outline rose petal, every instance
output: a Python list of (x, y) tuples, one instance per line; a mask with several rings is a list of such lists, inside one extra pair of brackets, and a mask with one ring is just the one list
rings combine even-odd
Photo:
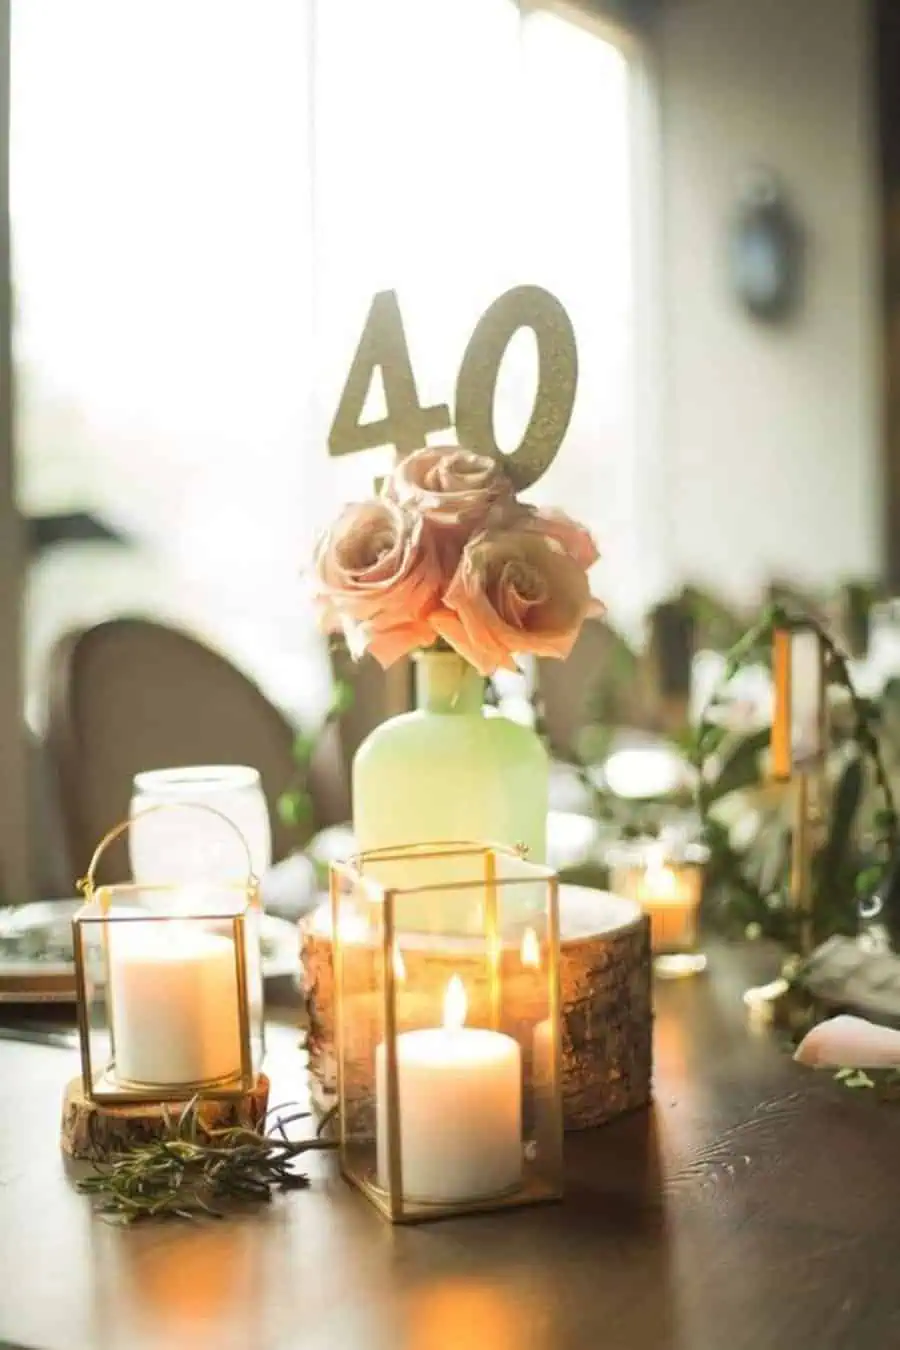
[(367, 649), (383, 668), (387, 668), (400, 658), (421, 647), (431, 645), (434, 636), (430, 624), (426, 622), (415, 622), (383, 630), (372, 630), (368, 637)]
[(466, 628), (457, 615), (445, 609), (440, 609), (430, 616), (430, 623), (435, 632), (451, 646), (481, 674), (485, 676), (491, 675), (499, 668), (515, 671), (517, 667), (510, 653), (486, 641), (476, 642), (471, 639)]
[(588, 529), (560, 510), (546, 508), (539, 508), (531, 513), (525, 527), (538, 533), (560, 545), (564, 552), (586, 571), (597, 561), (600, 555), (593, 537)]
[(816, 1067), (839, 1067), (865, 1068), (900, 1067), (900, 1031), (877, 1025), (855, 1016), (841, 1015), (815, 1026), (805, 1037), (793, 1056), (797, 1062)]

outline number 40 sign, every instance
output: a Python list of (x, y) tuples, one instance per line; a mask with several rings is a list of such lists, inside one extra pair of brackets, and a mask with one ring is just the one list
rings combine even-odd
[[(577, 352), (573, 327), (563, 305), (548, 291), (533, 285), (521, 285), (496, 298), (480, 318), (465, 349), (457, 377), (455, 393), (455, 428), (460, 445), (500, 457), (494, 429), (494, 401), (499, 370), (512, 336), (521, 328), (530, 328), (536, 337), (538, 356), (538, 380), (530, 419), (518, 448), (503, 457), (510, 477), (519, 492), (537, 481), (548, 468), (559, 449), (571, 419), (577, 385)], [(454, 425), (449, 406), (443, 402), (424, 408), (420, 402), (396, 292), (388, 289), (374, 296), (329, 435), (329, 455), (336, 456), (393, 444), (400, 458), (425, 445), (427, 433), (445, 430)], [(387, 416), (364, 425), (360, 420), (376, 366), (381, 369)]]

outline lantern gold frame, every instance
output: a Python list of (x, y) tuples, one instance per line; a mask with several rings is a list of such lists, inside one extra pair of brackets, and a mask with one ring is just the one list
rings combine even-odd
[[(341, 1174), (393, 1223), (414, 1224), (441, 1218), (555, 1201), (562, 1197), (562, 1129), (558, 877), (551, 868), (525, 861), (524, 850), (491, 844), (464, 841), (400, 846), (366, 851), (330, 866), (330, 892), (335, 972), (335, 1014)], [(488, 1011), (481, 1025), (495, 1031), (502, 1029), (504, 1004), (501, 895), (527, 884), (543, 887), (543, 951), (547, 956), (538, 978), (545, 980), (549, 1059), (541, 1104), (544, 1143), (538, 1168), (533, 1165), (538, 1145), (526, 1142), (523, 1120), (523, 1171), (521, 1183), (513, 1189), (490, 1197), (444, 1201), (413, 1199), (404, 1195), (401, 1147), (401, 1102), (397, 1042), (399, 1034), (397, 944), (410, 934), (397, 928), (397, 903), (410, 896), (436, 898), (466, 891), (483, 893), (483, 920), (478, 937), (484, 948), (477, 961), (487, 975)], [(368, 947), (380, 987), (375, 996), (384, 1037), (387, 1185), (380, 1184), (372, 1167), (372, 1135), (362, 1147), (363, 1160), (348, 1131), (347, 1067), (348, 1013), (345, 997), (345, 946), (355, 945), (354, 939), (342, 937), (342, 885), (366, 900), (376, 918), (376, 941)], [(387, 887), (366, 872), (374, 865), (469, 858), (479, 865), (480, 874), (467, 880)], [(417, 934), (440, 949), (441, 935)], [(500, 875), (511, 859), (520, 875)], [(521, 1030), (517, 1042), (521, 1052), (526, 1032)], [(532, 1082), (532, 1107), (539, 1098)], [(523, 1085), (523, 1104), (528, 1096)]]
[[(196, 1097), (225, 1100), (243, 1097), (257, 1082), (264, 1050), (261, 961), (257, 960), (259, 995), (256, 1006), (252, 997), (248, 953), (251, 941), (259, 942), (258, 930), (252, 932), (261, 914), (259, 883), (252, 870), (249, 848), (243, 834), (229, 817), (207, 804), (184, 802), (151, 806), (134, 817), (178, 809), (202, 810), (218, 817), (238, 835), (248, 856), (248, 877), (244, 883), (215, 882), (215, 892), (235, 893), (235, 907), (222, 911), (205, 910), (114, 914), (113, 905), (127, 896), (175, 897), (186, 885), (175, 883), (154, 885), (123, 883), (97, 886), (94, 873), (107, 847), (129, 830), (132, 820), (121, 822), (107, 833), (94, 852), (86, 876), (77, 884), (86, 901), (72, 919), (77, 1018), (83, 1091), (86, 1099), (105, 1105), (141, 1103), (151, 1101), (188, 1101)], [(234, 946), (240, 1068), (232, 1076), (202, 1081), (147, 1084), (117, 1080), (115, 1072), (115, 1012), (111, 994), (109, 936), (114, 926), (134, 924), (163, 924), (172, 922), (227, 927)], [(103, 974), (110, 1053), (103, 1066), (98, 1065), (92, 1045), (91, 1011), (97, 1005), (85, 950), (86, 934), (97, 931), (102, 949)]]

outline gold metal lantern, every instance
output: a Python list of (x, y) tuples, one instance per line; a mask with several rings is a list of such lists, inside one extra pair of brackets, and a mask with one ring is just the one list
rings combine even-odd
[[(96, 885), (95, 874), (105, 848), (130, 828), (126, 821), (110, 831), (95, 851), (81, 888), (86, 901), (73, 920), (76, 991), (84, 1096), (98, 1103), (189, 1100), (196, 1095), (217, 1098), (239, 1097), (253, 1088), (261, 1065), (263, 1050), (263, 1012), (259, 888), (248, 859), (248, 878), (239, 882)], [(182, 809), (211, 811), (246, 841), (229, 818), (207, 806), (187, 803), (155, 807), (151, 811)]]
[(342, 1173), (392, 1221), (404, 1223), (556, 1199), (562, 1194), (562, 1121), (560, 1071), (558, 881), (551, 869), (527, 862), (517, 851), (478, 842), (417, 845), (367, 852), (331, 867)]

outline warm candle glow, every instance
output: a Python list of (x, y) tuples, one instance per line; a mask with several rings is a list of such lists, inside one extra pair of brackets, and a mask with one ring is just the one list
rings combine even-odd
[(521, 947), (521, 961), (523, 966), (538, 969), (540, 965), (540, 947), (535, 928), (527, 927), (523, 936)]
[(646, 899), (652, 899), (654, 903), (685, 903), (675, 871), (664, 863), (665, 852), (660, 848), (654, 848), (650, 854), (645, 870), (643, 889)]
[(459, 976), (454, 974), (448, 983), (444, 1001), (444, 1013), (443, 1024), (446, 1029), (454, 1030), (462, 1028), (466, 1020), (467, 1008), (467, 998), (463, 984)]
[(395, 980), (399, 983), (405, 983), (406, 979), (406, 969), (402, 954), (399, 946), (395, 943), (393, 951), (393, 967)]

